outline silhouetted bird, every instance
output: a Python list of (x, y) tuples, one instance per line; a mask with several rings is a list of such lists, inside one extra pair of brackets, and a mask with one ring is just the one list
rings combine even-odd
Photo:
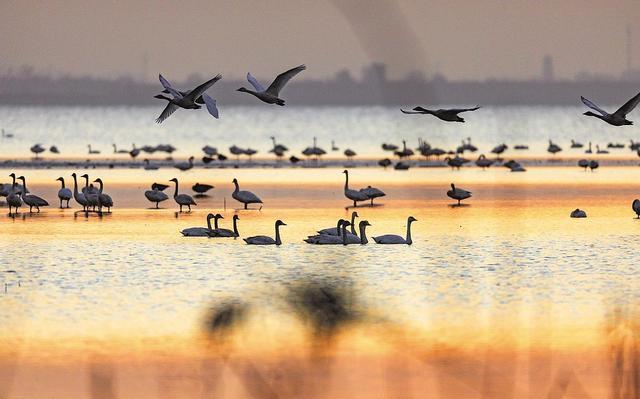
[(250, 73), (247, 73), (247, 79), (252, 86), (254, 87), (255, 91), (242, 87), (236, 90), (238, 91), (248, 93), (253, 95), (262, 101), (269, 104), (276, 104), (281, 106), (285, 106), (285, 101), (278, 96), (283, 87), (297, 74), (306, 69), (306, 65), (301, 65), (291, 69), (278, 75), (268, 88), (265, 89)]
[(594, 103), (584, 97), (581, 97), (582, 102), (588, 107), (598, 112), (598, 114), (588, 111), (583, 114), (584, 115), (596, 117), (614, 126), (632, 125), (634, 123), (626, 119), (626, 115), (632, 111), (640, 102), (640, 92), (637, 95), (628, 101), (621, 107), (612, 114), (610, 114), (600, 108)]
[(477, 106), (473, 108), (451, 109), (444, 109), (430, 110), (419, 106), (414, 108), (413, 107), (413, 111), (406, 111), (401, 109), (401, 112), (408, 114), (425, 114), (432, 115), (444, 121), (451, 122), (466, 122), (463, 118), (458, 115), (460, 113), (478, 110), (481, 106)]

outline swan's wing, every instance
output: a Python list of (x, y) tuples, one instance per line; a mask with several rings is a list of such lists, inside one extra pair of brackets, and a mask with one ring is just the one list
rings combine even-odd
[(640, 102), (640, 93), (638, 93), (638, 94), (627, 102), (614, 113), (614, 115), (623, 117), (625, 116), (633, 110)]
[(218, 119), (219, 117), (219, 113), (218, 109), (216, 105), (216, 100), (206, 94), (203, 94), (202, 97), (206, 105), (206, 107), (208, 111), (214, 118)]
[(409, 111), (401, 109), (400, 109), (402, 113), (407, 114), (421, 114), (424, 112), (413, 111)]
[(206, 82), (198, 86), (194, 89), (188, 93), (187, 97), (193, 101), (195, 102), (195, 100), (199, 97), (215, 83), (222, 78), (222, 75), (218, 74), (213, 78)]
[(464, 112), (473, 111), (480, 109), (481, 108), (478, 104), (478, 106), (470, 108), (453, 109), (449, 110), (455, 113), (460, 113)]
[(589, 100), (582, 96), (581, 95), (581, 99), (583, 103), (584, 104), (588, 107), (596, 111), (602, 115), (603, 116), (608, 116), (609, 114), (605, 111), (600, 108), (595, 104)]
[(414, 111), (418, 111), (422, 113), (429, 113), (433, 111), (427, 109), (420, 106), (418, 106), (413, 108)]
[(156, 120), (156, 123), (161, 123), (174, 113), (179, 107), (171, 102), (169, 102), (160, 115)]
[(307, 68), (304, 64), (299, 66), (291, 69), (278, 75), (268, 88), (265, 90), (270, 94), (275, 95), (273, 96), (278, 96), (281, 90), (289, 81), (291, 79), (296, 75)]
[(174, 89), (170, 83), (160, 74), (159, 75), (159, 79), (162, 85), (168, 93), (169, 93), (175, 97), (173, 98), (182, 98), (183, 96), (178, 90)]
[(254, 77), (249, 73), (247, 73), (247, 79), (257, 92), (264, 92), (265, 90), (263, 86), (259, 83), (255, 77)]

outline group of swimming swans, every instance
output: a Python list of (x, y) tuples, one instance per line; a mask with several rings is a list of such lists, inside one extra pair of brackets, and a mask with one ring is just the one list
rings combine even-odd
[[(355, 220), (358, 216), (357, 212), (352, 212), (351, 221), (339, 219), (335, 227), (320, 230), (315, 234), (303, 240), (308, 244), (321, 245), (341, 245), (358, 244), (365, 245), (369, 243), (365, 229), (372, 225), (366, 220), (360, 221), (358, 234), (355, 230)], [(239, 216), (234, 214), (232, 221), (233, 225), (233, 230), (219, 227), (219, 219), (225, 219), (221, 214), (208, 213), (206, 220), (207, 227), (193, 227), (181, 230), (181, 234), (186, 237), (234, 238), (239, 238), (238, 224)], [(407, 219), (407, 229), (405, 237), (393, 234), (372, 237), (377, 244), (404, 244), (409, 245), (413, 244), (411, 233), (411, 224), (418, 220), (411, 216)], [(274, 238), (265, 235), (253, 236), (242, 239), (249, 245), (282, 245), (279, 227), (287, 225), (282, 221), (278, 219), (275, 223), (275, 234)], [(213, 218), (213, 227), (210, 223)], [(350, 231), (346, 230), (351, 225)]]

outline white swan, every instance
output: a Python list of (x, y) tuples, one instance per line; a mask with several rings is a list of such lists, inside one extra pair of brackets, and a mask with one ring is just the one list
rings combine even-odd
[(398, 235), (389, 234), (377, 237), (373, 237), (374, 241), (378, 244), (405, 244), (410, 245), (412, 244), (411, 229), (411, 223), (418, 220), (411, 216), (407, 220), (407, 228), (406, 239)]
[(167, 105), (160, 115), (156, 120), (156, 123), (161, 123), (174, 113), (178, 108), (191, 109), (200, 109), (201, 106), (197, 104), (197, 100), (201, 97), (209, 113), (215, 118), (219, 118), (219, 112), (216, 105), (216, 101), (205, 93), (212, 85), (223, 77), (218, 75), (187, 93), (180, 92), (173, 88), (169, 82), (160, 74), (159, 79), (165, 90), (166, 90), (175, 98), (169, 98), (160, 94), (154, 97), (168, 101)]
[(276, 104), (281, 106), (285, 106), (285, 101), (278, 96), (283, 87), (297, 74), (306, 69), (306, 65), (300, 65), (300, 66), (293, 68), (278, 75), (268, 88), (265, 89), (250, 73), (247, 73), (247, 79), (252, 86), (254, 87), (255, 91), (242, 87), (236, 90), (240, 92), (245, 92), (253, 95), (262, 101), (269, 104)]
[(74, 181), (74, 198), (77, 203), (83, 206), (83, 208), (86, 212), (88, 204), (88, 203), (84, 194), (84, 193), (78, 191), (77, 177), (76, 173), (72, 173), (72, 177)]
[(174, 178), (169, 181), (175, 182), (175, 190), (173, 198), (180, 208), (179, 212), (183, 212), (182, 211), (183, 206), (187, 206), (191, 213), (191, 205), (197, 205), (195, 201), (194, 201), (192, 197), (186, 194), (179, 194), (178, 190), (179, 190), (178, 178)]
[(62, 182), (61, 183), (61, 187), (58, 192), (58, 197), (60, 200), (60, 207), (62, 210), (63, 206), (63, 201), (66, 201), (66, 208), (69, 208), (69, 202), (73, 196), (73, 195), (72, 191), (68, 188), (65, 187), (65, 182), (63, 177), (60, 177), (55, 180)]
[[(209, 232), (209, 237), (239, 237), (239, 234), (237, 226), (237, 222), (239, 219), (239, 215), (234, 215), (232, 220), (233, 226), (233, 230), (228, 229), (224, 228), (218, 228), (217, 224), (216, 227), (213, 231)], [(221, 215), (220, 218), (224, 218)]]
[(9, 213), (11, 216), (11, 208), (15, 208), (15, 213), (18, 213), (18, 208), (22, 207), (22, 200), (20, 195), (24, 190), (24, 186), (22, 190), (18, 190), (16, 183), (16, 178), (14, 172), (9, 175), (12, 179), (12, 186), (11, 190), (7, 196), (7, 202), (9, 206)]
[(458, 201), (458, 205), (460, 205), (462, 200), (469, 198), (473, 195), (472, 194), (471, 192), (460, 188), (456, 188), (454, 184), (452, 182), (451, 185), (451, 190), (446, 191), (447, 196)]
[(238, 182), (235, 177), (232, 181), (235, 187), (231, 197), (244, 204), (244, 209), (248, 209), (248, 204), (258, 203), (262, 204), (263, 202), (258, 196), (253, 193), (249, 191), (240, 191)]
[(144, 195), (150, 202), (154, 202), (156, 205), (156, 209), (159, 209), (159, 203), (164, 201), (168, 199), (168, 195), (163, 192), (156, 187), (155, 187), (150, 190), (145, 191)]
[(369, 200), (369, 196), (364, 192), (351, 189), (349, 189), (348, 184), (349, 177), (348, 170), (344, 170), (345, 177), (344, 196), (349, 199), (353, 201), (353, 206), (355, 207), (357, 206), (357, 202)]
[(40, 207), (48, 206), (50, 204), (42, 198), (35, 195), (25, 193), (28, 192), (26, 184), (26, 180), (24, 176), (20, 176), (17, 180), (22, 180), (22, 184), (24, 189), (21, 195), (22, 200), (25, 204), (29, 206), (29, 212), (32, 213), (32, 209), (34, 206), (39, 214), (40, 211)]
[(105, 193), (103, 193), (104, 184), (103, 186), (103, 181), (99, 178), (93, 181), (99, 183), (98, 193), (98, 197), (100, 202), (100, 206), (102, 207), (106, 207), (107, 208), (107, 212), (110, 213), (111, 211), (111, 207), (113, 207), (113, 202), (112, 197)]
[(208, 237), (210, 232), (212, 231), (211, 223), (211, 219), (215, 219), (215, 228), (217, 228), (217, 216), (221, 216), (212, 214), (214, 213), (209, 213), (206, 219), (207, 227), (194, 227), (183, 229), (181, 232), (182, 235), (188, 237)]
[(282, 244), (279, 229), (280, 226), (287, 226), (284, 222), (280, 220), (275, 221), (275, 239), (268, 236), (254, 236), (242, 239), (249, 245), (276, 245), (278, 246)]

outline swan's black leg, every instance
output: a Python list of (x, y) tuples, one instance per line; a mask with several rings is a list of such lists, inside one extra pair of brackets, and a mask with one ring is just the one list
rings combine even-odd
[(60, 199), (60, 209), (64, 208), (63, 207), (63, 201), (64, 200)]
[(246, 203), (244, 203), (244, 208), (245, 210), (248, 209), (248, 204)]

